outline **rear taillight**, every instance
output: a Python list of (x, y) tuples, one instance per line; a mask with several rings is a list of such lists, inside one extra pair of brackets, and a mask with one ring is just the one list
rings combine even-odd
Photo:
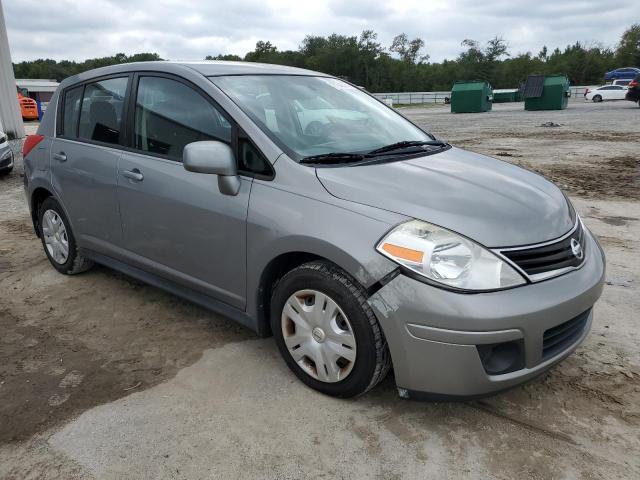
[(630, 88), (635, 88), (639, 86), (639, 85), (638, 81), (634, 80), (630, 82), (628, 86)]
[(30, 135), (26, 137), (23, 147), (22, 153), (25, 158), (33, 148), (44, 139), (44, 136), (36, 134)]

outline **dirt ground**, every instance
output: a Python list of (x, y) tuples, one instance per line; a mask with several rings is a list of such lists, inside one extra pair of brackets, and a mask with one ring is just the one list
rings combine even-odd
[[(572, 101), (568, 110), (553, 112), (523, 112), (521, 104), (496, 104), (492, 113), (452, 115), (447, 108), (404, 108), (401, 112), (451, 143), (535, 170), (559, 184), (571, 197), (588, 227), (599, 237), (608, 257), (607, 286), (596, 307), (593, 331), (578, 351), (550, 372), (524, 386), (484, 400), (454, 404), (409, 402), (397, 398), (392, 377), (362, 398), (348, 401), (334, 400), (311, 391), (296, 380), (281, 361), (271, 339), (259, 339), (243, 327), (168, 294), (101, 267), (74, 277), (64, 277), (51, 268), (31, 227), (22, 191), (21, 159), (12, 175), (0, 179), (0, 478), (424, 478), (640, 478), (640, 296), (637, 291), (640, 268), (640, 109), (629, 102), (590, 104)], [(543, 127), (548, 121), (561, 126)]]

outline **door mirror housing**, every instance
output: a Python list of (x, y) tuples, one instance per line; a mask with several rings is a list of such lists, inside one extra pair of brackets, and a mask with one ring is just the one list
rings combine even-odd
[(240, 179), (238, 175), (236, 159), (232, 150), (227, 144), (219, 141), (200, 141), (187, 144), (183, 151), (183, 167), (188, 171), (198, 173), (218, 175), (218, 185), (220, 192), (226, 195), (237, 195), (240, 188)]

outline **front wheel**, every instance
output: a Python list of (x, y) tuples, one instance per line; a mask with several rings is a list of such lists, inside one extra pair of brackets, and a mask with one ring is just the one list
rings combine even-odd
[(387, 374), (391, 365), (390, 356), (382, 330), (366, 299), (365, 291), (347, 274), (333, 264), (319, 261), (305, 264), (287, 273), (276, 285), (271, 302), (271, 326), (279, 349), (286, 363), (299, 379), (312, 388), (328, 395), (345, 398), (360, 395), (377, 385)]
[(602, 102), (602, 96), (598, 95), (595, 95), (592, 100), (593, 100), (593, 102), (597, 103)]

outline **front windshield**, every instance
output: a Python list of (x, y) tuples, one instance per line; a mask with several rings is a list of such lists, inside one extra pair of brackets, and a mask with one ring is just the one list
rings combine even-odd
[(212, 76), (212, 81), (219, 87), (268, 134), (295, 155), (298, 160), (307, 157), (332, 153), (363, 153), (401, 141), (431, 141), (431, 137), (395, 112), (359, 89), (339, 79), (312, 76), (274, 75)]

